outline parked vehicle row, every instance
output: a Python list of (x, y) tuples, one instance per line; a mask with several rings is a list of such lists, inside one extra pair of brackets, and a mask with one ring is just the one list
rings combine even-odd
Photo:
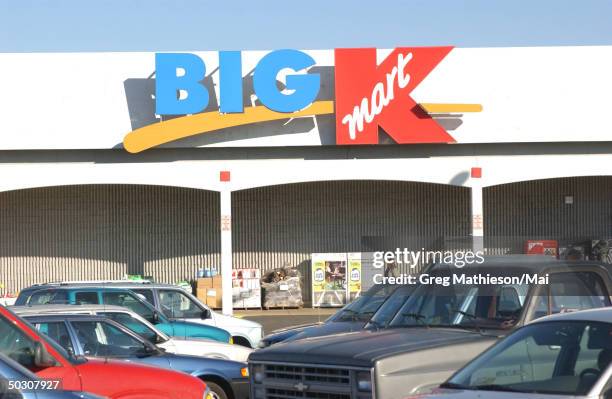
[[(84, 296), (85, 294), (76, 294), (82, 293), (84, 288), (111, 288), (128, 290), (141, 296), (166, 318), (172, 321), (184, 321), (196, 324), (202, 324), (219, 328), (229, 332), (234, 343), (240, 345), (253, 348), (257, 348), (263, 335), (263, 329), (260, 323), (224, 315), (214, 311), (191, 294), (179, 287), (167, 284), (152, 283), (147, 281), (134, 282), (130, 281), (98, 281), (96, 282), (72, 282), (35, 285), (24, 290), (20, 294), (15, 305), (30, 305), (54, 303), (58, 304), (73, 303), (85, 303), (89, 304), (110, 303), (103, 297)], [(226, 342), (225, 337), (217, 337)], [(74, 296), (68, 293), (75, 292)], [(149, 308), (147, 317), (151, 312)], [(144, 314), (140, 315), (147, 318)]]
[[(289, 338), (284, 342), (253, 352), (249, 358), (251, 381), (251, 397), (256, 399), (301, 397), (358, 398), (377, 398), (392, 399), (431, 392), (465, 364), (512, 332), (547, 315), (611, 306), (612, 276), (609, 265), (586, 262), (563, 262), (541, 257), (502, 257), (487, 259), (484, 264), (463, 269), (461, 273), (507, 277), (519, 277), (523, 275), (548, 276), (548, 285), (528, 282), (490, 285), (420, 285), (412, 292), (393, 291), (361, 330), (301, 339)], [(458, 271), (450, 265), (434, 265), (428, 272), (434, 276), (445, 276)]]
[[(563, 262), (544, 257), (503, 257), (486, 259), (484, 264), (457, 269), (447, 264), (430, 265), (426, 274), (442, 279), (455, 273), (502, 277), (501, 284), (458, 284), (382, 285), (376, 286), (320, 324), (287, 329), (264, 338), (257, 350), (227, 343), (226, 338), (211, 340), (187, 332), (193, 325), (215, 329), (212, 325), (195, 321), (184, 296), (178, 293), (175, 300), (167, 299), (164, 285), (133, 283), (74, 283), (41, 285), (25, 290), (19, 305), (4, 311), (14, 319), (13, 325), (30, 332), (46, 345), (23, 351), (3, 347), (3, 332), (0, 327), (0, 351), (45, 379), (57, 372), (49, 358), (59, 355), (75, 367), (86, 369), (88, 364), (104, 369), (125, 365), (176, 374), (202, 383), (187, 389), (216, 398), (288, 399), (299, 398), (356, 399), (445, 398), (520, 397), (541, 399), (546, 396), (611, 399), (612, 319), (612, 270), (610, 265), (588, 262)], [(115, 398), (127, 397), (125, 392), (104, 392), (94, 383), (81, 383), (65, 387)], [(174, 384), (157, 396), (139, 393), (134, 397), (179, 397)], [(183, 325), (185, 334), (174, 337), (164, 331), (166, 325)], [(97, 301), (82, 301), (77, 294), (94, 292)], [(523, 275), (543, 277), (540, 281), (519, 279)], [(120, 301), (108, 300), (119, 293)], [(22, 353), (33, 354), (33, 361)], [(149, 293), (137, 292), (147, 288)]]
[(140, 363), (183, 372), (198, 378), (206, 383), (211, 392), (222, 398), (248, 398), (248, 372), (245, 363), (195, 356), (171, 354), (153, 344), (117, 322), (101, 316), (85, 315), (56, 314), (55, 315), (29, 316), (24, 318), (38, 330), (60, 344), (63, 348), (74, 356), (78, 357), (125, 360), (134, 363)]
[(0, 307), (0, 352), (29, 370), (35, 372), (38, 377), (53, 381), (60, 381), (64, 390), (84, 391), (110, 398), (151, 399), (179, 399), (184, 398), (201, 399), (207, 396), (207, 389), (204, 381), (190, 375), (154, 367), (122, 361), (91, 359), (75, 356), (4, 307)]
[(71, 315), (84, 314), (104, 316), (117, 322), (169, 353), (184, 355), (191, 355), (246, 362), (252, 350), (243, 346), (224, 343), (208, 339), (190, 339), (170, 337), (161, 331), (137, 314), (126, 308), (109, 305), (37, 305), (35, 306), (14, 306), (10, 309), (20, 316), (26, 318), (34, 316), (55, 315)]
[(92, 286), (66, 285), (52, 288), (45, 288), (41, 286), (31, 287), (21, 292), (17, 299), (16, 305), (70, 304), (79, 305), (100, 304), (121, 306), (129, 309), (136, 313), (170, 336), (182, 338), (204, 338), (216, 340), (222, 342), (232, 342), (231, 335), (227, 331), (217, 327), (178, 320), (170, 320), (162, 312), (130, 290), (108, 287), (104, 285)]
[[(182, 376), (188, 375), (206, 385), (205, 397), (227, 399), (245, 399), (249, 397), (247, 357), (253, 351), (245, 345), (229, 344), (233, 341), (231, 333), (218, 327), (177, 317), (171, 319), (166, 316), (170, 310), (172, 316), (178, 316), (177, 310), (184, 310), (191, 306), (182, 299), (184, 291), (177, 287), (157, 285), (147, 286), (170, 306), (159, 309), (149, 302), (144, 294), (134, 292), (126, 287), (115, 287), (119, 284), (101, 282), (36, 285), (23, 291), (15, 303), (22, 305), (11, 308), (18, 316), (9, 311), (16, 319), (20, 316), (26, 319), (22, 322), (70, 361), (87, 363), (101, 361), (111, 366), (117, 362), (135, 367), (139, 364)], [(176, 393), (180, 381), (168, 385), (165, 391), (160, 389), (158, 397), (151, 389), (139, 393), (137, 385), (130, 391), (112, 389), (110, 397), (131, 399), (157, 397), (161, 398), (188, 397)], [(25, 362), (25, 366), (38, 373), (48, 373), (49, 368)], [(256, 336), (262, 336), (261, 325), (247, 321), (241, 325), (258, 329)], [(114, 385), (119, 373), (110, 378), (112, 373), (100, 374), (101, 379), (108, 376), (110, 385)], [(91, 391), (106, 396), (109, 392), (99, 390), (99, 386), (91, 385)], [(179, 298), (174, 310), (168, 300), (173, 294)], [(199, 316), (210, 319), (210, 310), (200, 310)], [(182, 388), (198, 395), (187, 383)], [(166, 383), (163, 379), (158, 379), (163, 387)], [(14, 357), (15, 353), (9, 351), (8, 355)]]

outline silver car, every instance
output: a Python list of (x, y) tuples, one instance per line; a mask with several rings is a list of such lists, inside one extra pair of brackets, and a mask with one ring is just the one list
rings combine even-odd
[(419, 395), (420, 399), (444, 399), (457, 398), (466, 399), (489, 398), (502, 399), (581, 398), (612, 399), (612, 308), (599, 309), (555, 315), (538, 320), (516, 331), (495, 345), (457, 372), (435, 392), (427, 396)]
[(111, 319), (121, 324), (142, 337), (168, 352), (180, 355), (188, 355), (201, 356), (245, 362), (252, 350), (243, 346), (225, 343), (208, 339), (187, 339), (168, 336), (137, 314), (127, 308), (111, 305), (38, 305), (36, 306), (13, 306), (9, 309), (22, 317), (26, 317), (57, 314), (81, 314), (100, 315)]

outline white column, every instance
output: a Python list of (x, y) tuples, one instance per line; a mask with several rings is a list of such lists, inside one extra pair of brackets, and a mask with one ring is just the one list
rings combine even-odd
[(222, 313), (226, 315), (233, 315), (232, 292), (232, 233), (231, 194), (231, 190), (223, 190), (220, 192), (221, 236), (221, 265), (222, 287)]
[(473, 251), (484, 251), (484, 230), (483, 201), (483, 190), (479, 179), (473, 179), (473, 184), (471, 188), (471, 206), (472, 228)]

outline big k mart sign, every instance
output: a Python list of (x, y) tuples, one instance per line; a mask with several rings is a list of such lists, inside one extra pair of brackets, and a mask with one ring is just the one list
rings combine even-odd
[[(179, 139), (227, 128), (277, 120), (283, 120), (329, 114), (335, 114), (336, 144), (348, 145), (361, 144), (378, 144), (380, 127), (395, 143), (453, 143), (454, 139), (428, 112), (428, 104), (418, 104), (410, 94), (450, 52), (453, 47), (406, 47), (395, 49), (378, 63), (376, 48), (335, 49), (334, 56), (335, 99), (320, 100), (321, 76), (316, 70), (316, 60), (306, 53), (296, 50), (278, 50), (267, 53), (258, 61), (252, 72), (252, 93), (244, 93), (242, 53), (234, 51), (218, 52), (218, 86), (213, 88), (214, 94), (203, 83), (207, 75), (207, 65), (198, 55), (190, 53), (157, 53), (155, 59), (155, 92), (156, 114), (163, 116), (180, 116), (137, 129), (126, 136), (124, 146), (129, 152), (137, 152)], [(469, 112), (482, 110), (480, 104), (430, 104), (429, 108), (444, 112)], [(212, 96), (218, 99), (218, 109), (206, 112)], [(245, 94), (255, 99), (252, 105), (244, 105)]]
[(612, 138), (612, 125), (609, 120), (612, 97), (612, 46), (581, 46), (577, 47), (491, 48), (406, 47), (390, 49), (359, 48), (355, 49), (197, 52), (173, 53), (62, 53), (0, 54), (0, 150), (107, 149), (114, 148), (136, 153), (161, 146), (173, 148), (215, 147), (266, 147), (447, 143), (610, 142)]

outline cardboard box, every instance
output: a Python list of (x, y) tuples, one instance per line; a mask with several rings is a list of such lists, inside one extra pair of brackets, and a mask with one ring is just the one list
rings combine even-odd
[(221, 276), (215, 276), (217, 277), (213, 277), (213, 288), (216, 288), (221, 289), (222, 287), (222, 280)]
[(222, 306), (222, 294), (221, 290), (216, 290), (218, 289), (210, 288), (212, 289), (207, 289), (206, 294), (206, 303), (209, 307), (214, 308), (221, 308)]
[(201, 302), (205, 304), (206, 302), (206, 296), (207, 289), (205, 288), (197, 288), (196, 291), (196, 296)]
[(202, 278), (197, 281), (196, 295), (199, 300), (208, 306), (212, 308), (218, 309), (222, 307), (222, 279), (219, 277), (212, 277), (210, 278)]
[(212, 286), (212, 278), (198, 278), (196, 282), (196, 288), (199, 289), (207, 288)]
[(221, 276), (216, 276), (214, 277), (198, 278), (196, 284), (197, 289), (206, 288), (217, 288), (221, 289), (222, 285), (222, 280)]

